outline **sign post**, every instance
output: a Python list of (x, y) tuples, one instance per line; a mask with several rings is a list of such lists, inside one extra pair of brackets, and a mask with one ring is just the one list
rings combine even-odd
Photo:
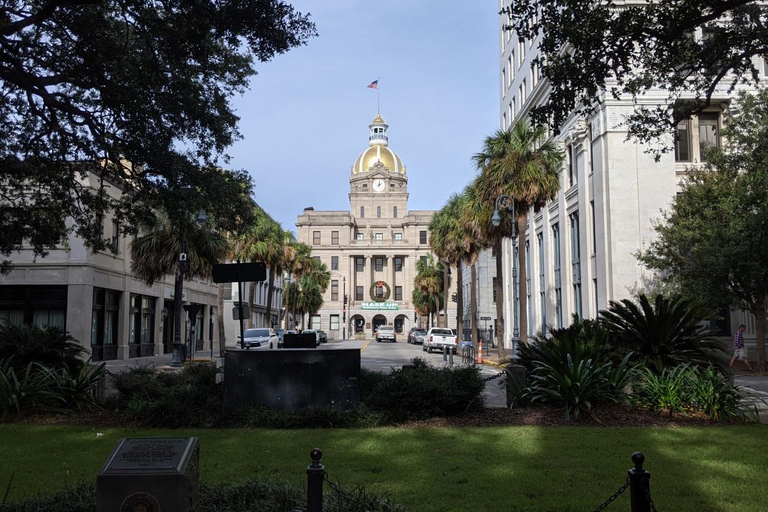
[(243, 282), (258, 282), (266, 280), (266, 266), (264, 262), (242, 263), (238, 259), (236, 264), (214, 264), (212, 270), (212, 279), (214, 283), (226, 283), (237, 282), (239, 301), (238, 307), (239, 311), (240, 341), (240, 348), (244, 348), (243, 300), (242, 294)]

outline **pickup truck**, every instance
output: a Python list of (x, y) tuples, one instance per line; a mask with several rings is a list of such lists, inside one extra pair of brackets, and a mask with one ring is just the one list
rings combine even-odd
[(434, 327), (429, 329), (424, 339), (423, 346), (423, 351), (431, 353), (433, 349), (437, 349), (443, 352), (443, 348), (447, 346), (455, 355), (458, 347), (457, 338), (449, 328), (442, 328)]

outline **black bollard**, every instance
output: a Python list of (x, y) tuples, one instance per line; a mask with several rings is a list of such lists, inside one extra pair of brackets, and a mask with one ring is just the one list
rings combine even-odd
[(313, 463), (307, 467), (307, 512), (322, 512), (323, 506), (323, 482), (325, 474), (324, 466), (320, 462), (322, 457), (322, 453), (320, 449), (316, 448), (309, 453)]
[(628, 474), (630, 487), (631, 512), (651, 512), (650, 484), (650, 473), (643, 469), (643, 465), (645, 458), (643, 454), (639, 452), (635, 452), (631, 458), (635, 465), (633, 469), (628, 470)]
[(443, 362), (446, 363), (447, 361), (448, 347), (444, 345), (443, 348)]

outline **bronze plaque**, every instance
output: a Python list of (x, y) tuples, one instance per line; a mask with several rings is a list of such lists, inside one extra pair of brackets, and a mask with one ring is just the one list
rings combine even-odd
[(181, 472), (181, 465), (192, 446), (193, 438), (125, 438), (120, 443), (105, 466), (104, 473), (143, 471), (149, 470), (153, 472)]

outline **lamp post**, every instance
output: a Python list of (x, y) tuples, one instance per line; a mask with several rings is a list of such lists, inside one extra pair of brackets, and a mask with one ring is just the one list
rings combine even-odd
[[(187, 251), (186, 234), (183, 232), (183, 238), (182, 251), (179, 257), (179, 274), (175, 284), (174, 297), (174, 335), (172, 359), (170, 363), (170, 367), (181, 367), (181, 318), (183, 309), (182, 302), (184, 272), (187, 260)], [(201, 228), (207, 223), (207, 217), (205, 211), (201, 210), (198, 215), (196, 221)]]
[(348, 300), (347, 302), (346, 287), (346, 278), (347, 277), (343, 276), (343, 301), (342, 324), (342, 340), (346, 340), (346, 312), (347, 306)]
[[(512, 230), (511, 237), (513, 240), (517, 238), (517, 229), (516, 208), (515, 199), (508, 195), (500, 195), (495, 202), (495, 208), (491, 220), (493, 227), (498, 227), (501, 223), (501, 218), (499, 212), (502, 208), (511, 212), (512, 218)], [(517, 311), (516, 307), (513, 307), (513, 315), (514, 319), (513, 323), (512, 340), (512, 355), (515, 356), (515, 347), (520, 342), (518, 324)], [(517, 276), (517, 268), (513, 260), (513, 283)], [(497, 336), (499, 331), (498, 325), (497, 327)]]

